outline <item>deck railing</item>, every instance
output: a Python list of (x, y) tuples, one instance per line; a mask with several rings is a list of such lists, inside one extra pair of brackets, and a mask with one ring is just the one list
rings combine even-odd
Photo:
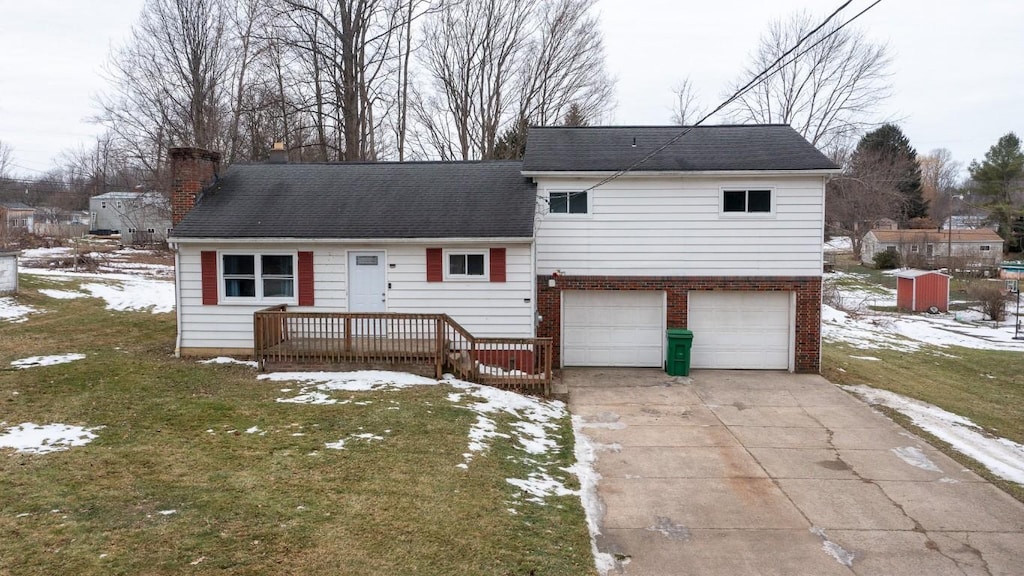
[(546, 394), (550, 392), (552, 364), (551, 338), (477, 338), (446, 314), (289, 312), (285, 304), (254, 312), (254, 355), (262, 371), (269, 365), (319, 365), (340, 364), (385, 365), (415, 365), (429, 370), (439, 378), (447, 371), (462, 379), (507, 389)]

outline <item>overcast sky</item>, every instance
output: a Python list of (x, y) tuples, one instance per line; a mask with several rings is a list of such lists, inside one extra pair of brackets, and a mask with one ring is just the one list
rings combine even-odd
[[(978, 160), (999, 137), (1010, 130), (1024, 136), (1024, 0), (885, 0), (860, 20), (860, 28), (874, 41), (888, 43), (893, 53), (894, 96), (879, 111), (879, 119), (896, 118), (920, 154), (939, 147), (949, 148), (958, 161)], [(0, 32), (5, 54), (0, 60), (0, 139), (13, 147), (17, 174), (30, 177), (48, 169), (63, 150), (88, 144), (100, 129), (87, 121), (95, 113), (94, 96), (105, 87), (101, 73), (111, 48), (125, 42), (144, 0), (50, 0), (43, 2), (0, 0)], [(708, 2), (673, 0), (598, 0), (609, 70), (617, 80), (614, 124), (667, 124), (671, 118), (672, 88), (688, 76), (707, 105), (717, 104), (746, 62), (767, 22), (804, 8), (820, 18), (840, 4), (840, 0), (715, 0)], [(869, 0), (855, 0), (843, 14), (853, 14), (869, 4)]]

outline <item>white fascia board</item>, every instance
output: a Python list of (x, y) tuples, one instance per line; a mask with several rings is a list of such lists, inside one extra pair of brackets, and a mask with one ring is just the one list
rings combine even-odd
[(291, 237), (273, 238), (260, 237), (256, 238), (239, 237), (235, 238), (207, 237), (176, 237), (172, 236), (167, 240), (171, 245), (198, 244), (335, 244), (357, 245), (408, 244), (451, 244), (470, 245), (493, 244), (533, 244), (534, 238), (512, 237), (476, 238), (453, 237), (449, 238), (298, 238)]
[[(837, 168), (835, 169), (796, 170), (734, 170), (712, 171), (630, 171), (621, 175), (620, 177), (640, 178), (669, 178), (692, 177), (705, 177), (709, 176), (722, 177), (780, 176), (811, 176), (820, 175), (829, 176), (839, 174), (843, 171)], [(615, 171), (523, 171), (522, 176), (532, 178), (604, 178), (619, 174)]]

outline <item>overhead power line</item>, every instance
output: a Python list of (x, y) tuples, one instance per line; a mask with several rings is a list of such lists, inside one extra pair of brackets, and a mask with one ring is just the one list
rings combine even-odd
[(821, 30), (841, 12), (851, 4), (853, 0), (846, 0), (817, 26), (798, 40), (795, 44), (716, 107), (692, 125), (685, 128), (678, 134), (640, 159), (608, 176), (597, 183), (577, 193), (585, 193), (611, 182), (632, 171), (672, 145), (737, 99), (778, 72), (785, 66), (791, 63), (844, 28), (883, 1), (877, 0), (821, 38), (795, 55), (788, 62), (782, 63), (799, 49), (802, 44)]

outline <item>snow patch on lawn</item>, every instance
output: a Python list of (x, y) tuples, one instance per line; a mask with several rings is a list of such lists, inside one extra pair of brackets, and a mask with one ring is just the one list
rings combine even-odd
[(70, 271), (35, 268), (25, 268), (21, 271), (28, 274), (66, 280), (79, 279), (95, 281), (80, 285), (80, 293), (84, 296), (91, 296), (105, 300), (107, 309), (117, 311), (150, 311), (154, 313), (164, 313), (173, 311), (175, 303), (174, 284), (169, 280), (143, 277), (135, 274), (111, 273), (78, 273)]
[(278, 398), (276, 402), (308, 404), (334, 404), (339, 402), (328, 393), (336, 391), (355, 392), (402, 389), (411, 386), (436, 385), (437, 380), (406, 373), (370, 370), (347, 372), (278, 372), (259, 375), (257, 379), (275, 382), (297, 382), (309, 384), (300, 389), (298, 394), (290, 398)]
[(236, 364), (248, 366), (254, 368), (258, 368), (258, 363), (255, 361), (246, 361), (234, 359), (235, 358), (221, 356), (206, 360), (198, 361), (202, 364)]
[(87, 294), (79, 291), (74, 291), (51, 289), (40, 289), (39, 292), (46, 296), (54, 299), (67, 300), (80, 298), (88, 296)]
[(969, 419), (946, 411), (933, 405), (890, 392), (861, 385), (856, 386), (843, 386), (843, 388), (860, 396), (868, 403), (886, 406), (895, 410), (910, 418), (913, 423), (951, 445), (956, 450), (978, 461), (999, 477), (1024, 485), (1024, 445), (1002, 438), (989, 436), (978, 426)]
[(11, 366), (22, 369), (45, 366), (49, 366), (68, 363), (86, 358), (85, 354), (72, 353), (67, 354), (43, 356), (36, 356), (19, 359), (11, 362)]
[(74, 446), (84, 446), (96, 438), (95, 430), (101, 427), (91, 428), (56, 423), (52, 424), (40, 425), (29, 422), (5, 428), (5, 423), (0, 422), (0, 429), (5, 429), (0, 435), (0, 448), (12, 448), (19, 452), (26, 453), (42, 454), (66, 450)]
[(573, 415), (572, 423), (575, 440), (574, 447), (575, 464), (566, 470), (577, 476), (580, 486), (580, 497), (585, 513), (591, 541), (591, 547), (596, 566), (600, 574), (605, 575), (615, 569), (617, 564), (616, 559), (611, 554), (599, 551), (597, 545), (597, 537), (601, 534), (600, 525), (605, 513), (605, 508), (597, 493), (597, 486), (601, 476), (596, 472), (595, 465), (597, 457), (595, 445), (583, 431), (586, 424), (582, 417)]
[(840, 310), (826, 303), (822, 307), (822, 335), (825, 340), (846, 343), (861, 349), (886, 349), (908, 352), (918, 351), (926, 345), (942, 348), (953, 346), (984, 350), (1024, 351), (1024, 342), (1014, 339), (1016, 317), (1008, 307), (1008, 318), (998, 325), (984, 319), (984, 314), (974, 309), (941, 314), (915, 314), (877, 311), (871, 307), (896, 307), (895, 290), (869, 284), (866, 275), (840, 272), (826, 274), (826, 280), (838, 289)]
[[(528, 502), (543, 504), (547, 497), (571, 495), (578, 493), (566, 486), (567, 477), (560, 477), (560, 472), (571, 474), (571, 470), (552, 470), (555, 461), (544, 456), (554, 454), (560, 447), (556, 437), (567, 412), (563, 402), (549, 401), (455, 379), (449, 375), (442, 381), (405, 373), (370, 370), (350, 372), (283, 372), (259, 375), (257, 379), (275, 382), (300, 382), (298, 390), (287, 389), (293, 396), (277, 398), (276, 402), (329, 405), (349, 402), (335, 397), (334, 393), (397, 390), (413, 386), (448, 385), (457, 389), (447, 397), (452, 404), (472, 411), (477, 416), (468, 432), (467, 450), (457, 467), (467, 469), (474, 457), (490, 449), (495, 441), (509, 440), (520, 454), (518, 458), (531, 469), (525, 478), (508, 478), (508, 482), (520, 489)], [(383, 438), (369, 434), (357, 434), (327, 444), (327, 448), (342, 449), (352, 438), (371, 441)]]
[(28, 314), (34, 313), (38, 310), (30, 306), (18, 304), (13, 297), (0, 297), (0, 321), (6, 321), (12, 323), (17, 323), (26, 322)]
[(385, 439), (383, 436), (377, 435), (370, 433), (360, 433), (356, 434), (351, 434), (346, 438), (341, 439), (336, 442), (325, 443), (325, 447), (329, 449), (343, 450), (348, 440), (361, 440), (366, 442), (381, 441)]

